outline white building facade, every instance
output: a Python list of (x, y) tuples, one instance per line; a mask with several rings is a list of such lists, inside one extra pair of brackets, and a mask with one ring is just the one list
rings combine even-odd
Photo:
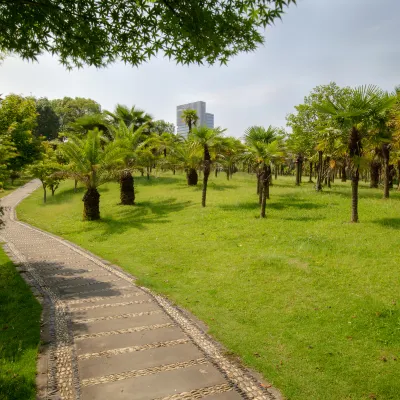
[(177, 134), (187, 136), (188, 132), (188, 127), (185, 122), (182, 121), (182, 111), (188, 109), (192, 109), (196, 111), (198, 117), (199, 117), (198, 121), (196, 125), (199, 126), (206, 126), (210, 128), (214, 128), (214, 115), (206, 112), (206, 103), (202, 101), (193, 102), (177, 106)]

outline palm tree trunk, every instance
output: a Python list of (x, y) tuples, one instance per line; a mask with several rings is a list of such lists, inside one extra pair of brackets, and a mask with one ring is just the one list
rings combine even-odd
[(265, 190), (266, 194), (265, 195), (266, 199), (270, 199), (270, 186), (272, 185), (271, 181), (272, 175), (272, 171), (270, 165), (267, 165), (267, 170), (266, 168), (267, 174), (267, 185), (265, 186)]
[(382, 146), (383, 166), (383, 174), (384, 192), (383, 197), (385, 198), (389, 198), (390, 178), (391, 173), (390, 168), (389, 161), (390, 155), (389, 144), (387, 143), (383, 143)]
[(309, 172), (309, 183), (313, 183), (312, 177), (313, 171), (313, 162), (310, 162), (309, 169), (310, 167)]
[(400, 191), (400, 161), (399, 159), (397, 163), (398, 171), (398, 186), (397, 190)]
[(215, 177), (219, 176), (218, 175), (218, 169), (216, 166), (215, 171)]
[(192, 168), (190, 168), (187, 175), (187, 184), (190, 186), (196, 186), (198, 182), (198, 175), (196, 169)]
[(135, 203), (134, 180), (130, 170), (126, 169), (121, 172), (120, 177), (120, 196), (121, 204), (124, 205), (134, 205)]
[(393, 164), (389, 164), (389, 188), (392, 189), (393, 187), (393, 180), (395, 175), (395, 171), (394, 166)]
[(261, 197), (261, 204), (260, 217), (265, 219), (266, 215), (266, 201), (268, 197), (269, 199), (269, 187), (271, 171), (270, 166), (264, 165), (262, 171), (260, 179), (262, 184), (261, 191), (262, 196)]
[(78, 182), (75, 178), (74, 185), (74, 193), (78, 192), (77, 191), (77, 184)]
[(346, 159), (345, 161), (344, 159), (343, 164), (341, 168), (341, 180), (342, 182), (346, 182), (347, 181), (346, 168)]
[(99, 202), (100, 204), (100, 195), (97, 188), (88, 188), (84, 195), (83, 200), (84, 204), (83, 219), (89, 221), (96, 220), (100, 219)]
[(275, 180), (279, 179), (278, 178), (278, 166), (275, 166), (274, 170), (275, 176)]
[(352, 189), (352, 213), (351, 222), (357, 223), (358, 221), (358, 194), (359, 174), (359, 170), (357, 167), (356, 169), (352, 174), (352, 183), (351, 181)]
[(208, 148), (207, 144), (205, 144), (204, 147), (204, 170), (203, 179), (202, 200), (202, 207), (206, 207), (206, 202), (207, 188), (208, 180), (211, 168), (211, 159)]
[[(350, 135), (349, 145), (349, 149), (350, 157), (355, 158), (357, 163), (362, 154), (362, 145), (360, 132), (356, 126), (353, 126)], [(358, 196), (359, 174), (359, 168), (360, 167), (356, 166), (352, 173), (352, 215), (351, 222), (358, 223)]]
[(370, 165), (370, 188), (378, 188), (379, 182), (379, 175), (380, 163), (377, 161), (373, 160)]
[(328, 155), (326, 158), (326, 182), (328, 186), (328, 188), (331, 188), (331, 177), (330, 162), (330, 158)]
[(261, 188), (260, 180), (261, 174), (258, 168), (256, 173), (257, 183), (257, 194), (260, 194)]
[(56, 189), (57, 188), (53, 185), (50, 186), (50, 187), (52, 195), (52, 197), (54, 197)]
[(316, 189), (317, 191), (321, 191), (322, 189), (322, 184), (323, 166), (323, 159), (322, 155), (323, 153), (322, 151), (318, 151), (318, 171), (317, 178)]

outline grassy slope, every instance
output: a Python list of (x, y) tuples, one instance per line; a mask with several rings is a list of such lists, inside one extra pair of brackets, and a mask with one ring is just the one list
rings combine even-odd
[(118, 187), (116, 183), (104, 186), (101, 192), (102, 221), (93, 223), (81, 222), (82, 192), (73, 195), (72, 182), (64, 183), (59, 193), (45, 206), (41, 203), (42, 194), (40, 190), (22, 203), (18, 210), (19, 218), (69, 239), (118, 264), (139, 278), (142, 284), (164, 294), (177, 303), (187, 308), (208, 324), (211, 333), (247, 364), (261, 372), (290, 399), (370, 399), (398, 399), (400, 391), (400, 276), (398, 257), (400, 218), (400, 193), (392, 191), (390, 200), (382, 200), (380, 191), (363, 187), (360, 196), (360, 224), (350, 224), (350, 184), (335, 183), (332, 189), (317, 194), (309, 183), (297, 188), (293, 186), (293, 178), (280, 178), (271, 189), (271, 199), (268, 203), (268, 219), (259, 220), (254, 177), (238, 174), (228, 183), (223, 176), (210, 179), (207, 209), (200, 208), (201, 193), (200, 188), (187, 188), (182, 177), (167, 175), (149, 182), (137, 178), (137, 207), (118, 206)]
[(15, 267), (0, 248), (0, 374), (0, 400), (24, 400), (35, 399), (36, 358), (40, 332), (40, 319), (41, 307), (31, 293), (28, 287), (20, 276)]

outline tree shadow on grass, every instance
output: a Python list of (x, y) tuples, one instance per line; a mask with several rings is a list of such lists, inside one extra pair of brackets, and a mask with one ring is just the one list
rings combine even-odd
[[(383, 189), (370, 188), (366, 187), (361, 187), (359, 191), (359, 200), (366, 199), (370, 199), (383, 200), (384, 202), (383, 195)], [(351, 201), (351, 189), (349, 188), (348, 190), (332, 188), (321, 192), (324, 195), (347, 197)], [(395, 198), (399, 197), (394, 189), (390, 193), (391, 197)]]
[(178, 202), (175, 198), (171, 198), (156, 202), (147, 201), (138, 203), (134, 206), (119, 206), (113, 216), (104, 216), (101, 220), (90, 222), (86, 225), (85, 230), (96, 230), (100, 229), (100, 233), (96, 240), (100, 241), (104, 241), (108, 240), (108, 235), (117, 234), (122, 234), (127, 230), (132, 228), (144, 230), (148, 228), (145, 226), (152, 224), (164, 224), (171, 221), (167, 218), (170, 214), (178, 212), (191, 205), (191, 201)]
[(224, 184), (212, 182), (211, 181), (208, 185), (208, 189), (218, 191), (223, 191), (228, 189), (233, 189), (237, 188), (237, 186), (229, 184)]
[(35, 379), (28, 379), (24, 376), (21, 376), (14, 372), (4, 371), (6, 375), (3, 375), (3, 370), (0, 374), (0, 399), (5, 400), (27, 400), (35, 398)]
[(279, 200), (279, 202), (270, 203), (269, 205), (267, 202), (267, 208), (271, 208), (277, 210), (281, 210), (289, 208), (294, 208), (302, 210), (306, 210), (317, 209), (326, 207), (325, 205), (308, 202), (295, 201), (292, 199), (288, 200)]
[(372, 222), (380, 225), (387, 228), (390, 228), (399, 230), (400, 228), (400, 218), (384, 218), (380, 219), (371, 221)]
[(162, 177), (164, 176), (157, 177), (151, 176), (148, 180), (146, 176), (138, 176), (140, 177), (134, 176), (135, 181), (135, 185), (142, 186), (155, 186), (167, 184), (177, 184), (184, 182), (182, 178), (182, 177), (177, 176), (177, 177), (172, 176), (170, 177)]
[(291, 221), (308, 222), (312, 222), (319, 221), (327, 218), (319, 216), (299, 216), (297, 217), (289, 217), (279, 218), (286, 221)]
[(217, 206), (220, 208), (226, 211), (232, 211), (251, 210), (258, 210), (260, 206), (258, 204), (255, 200), (254, 202), (244, 202), (233, 204), (221, 204)]

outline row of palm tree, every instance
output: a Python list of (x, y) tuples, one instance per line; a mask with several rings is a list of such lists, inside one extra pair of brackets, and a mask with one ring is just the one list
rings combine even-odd
[[(134, 170), (146, 173), (149, 180), (153, 168), (185, 171), (188, 186), (198, 185), (199, 173), (203, 173), (201, 206), (206, 207), (208, 180), (213, 167), (216, 175), (221, 171), (225, 171), (228, 181), (238, 169), (255, 173), (260, 211), (260, 217), (265, 218), (267, 201), (270, 196), (270, 187), (273, 183), (273, 171), (277, 179), (278, 171), (295, 169), (296, 184), (300, 185), (306, 160), (309, 167), (311, 181), (315, 172), (317, 177), (316, 190), (322, 190), (324, 177), (329, 187), (334, 171), (340, 170), (342, 178), (350, 173), (352, 184), (352, 222), (358, 222), (358, 184), (368, 151), (366, 145), (380, 146), (382, 156), (385, 160), (384, 167), (385, 176), (392, 169), (390, 164), (399, 140), (400, 118), (392, 118), (393, 107), (397, 105), (399, 109), (396, 115), (400, 115), (400, 101), (396, 101), (396, 96), (388, 94), (375, 87), (370, 86), (346, 90), (344, 95), (328, 96), (312, 103), (307, 115), (313, 110), (311, 122), (298, 124), (290, 135), (280, 128), (253, 126), (246, 130), (242, 139), (225, 136), (225, 130), (219, 128), (213, 129), (197, 125), (198, 119), (195, 110), (183, 110), (182, 117), (190, 129), (186, 138), (167, 132), (161, 133), (152, 131), (152, 120), (150, 115), (141, 110), (118, 105), (113, 113), (108, 112), (80, 118), (73, 123), (69, 132), (65, 134), (66, 140), (58, 146), (65, 159), (58, 176), (71, 177), (85, 185), (86, 191), (84, 198), (84, 218), (90, 220), (100, 218), (98, 185), (111, 180), (118, 180), (120, 184), (120, 205), (135, 205)], [(391, 141), (384, 139), (390, 136)]]
[(372, 85), (353, 88), (340, 88), (332, 82), (330, 85), (318, 87), (305, 99), (305, 103), (296, 107), (297, 113), (289, 115), (288, 121), (293, 131), (287, 140), (288, 152), (299, 170), (297, 182), (301, 180), (302, 164), (306, 159), (309, 163), (310, 181), (312, 180), (312, 169), (314, 164), (317, 171), (316, 191), (321, 191), (323, 187), (323, 180), (330, 187), (333, 178), (338, 171), (343, 182), (350, 176), (352, 188), (352, 207), (351, 222), (358, 222), (358, 188), (361, 174), (371, 177), (371, 187), (378, 187), (379, 173), (379, 167), (382, 165), (383, 197), (388, 199), (391, 178), (396, 164), (398, 165), (400, 174), (400, 136), (399, 132), (400, 100), (400, 90), (393, 93), (388, 93), (377, 87)]

